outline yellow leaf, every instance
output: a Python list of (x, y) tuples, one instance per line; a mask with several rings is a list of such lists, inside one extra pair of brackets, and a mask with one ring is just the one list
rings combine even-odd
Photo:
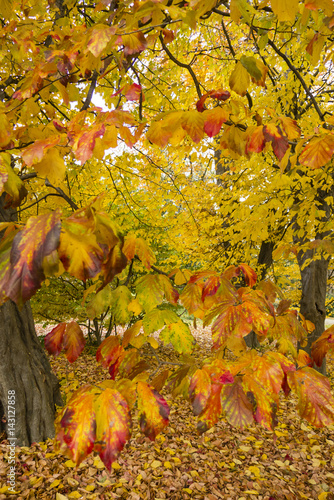
[(256, 477), (259, 478), (260, 476), (260, 471), (259, 467), (255, 466), (251, 466), (247, 469)]
[(61, 481), (57, 479), (55, 480), (54, 480), (50, 486), (52, 488), (53, 488), (57, 487), (60, 483)]
[(231, 89), (238, 94), (242, 96), (246, 95), (247, 89), (250, 83), (250, 75), (246, 69), (239, 60), (235, 67), (230, 76), (229, 83)]
[(165, 461), (164, 463), (164, 467), (168, 469), (172, 469), (172, 466), (170, 462), (169, 461)]
[(78, 492), (78, 491), (74, 491), (68, 494), (68, 498), (71, 498), (78, 499), (82, 497), (81, 493)]
[(65, 462), (65, 466), (70, 468), (74, 468), (76, 465), (72, 460), (68, 460)]
[(121, 465), (119, 463), (115, 462), (112, 463), (112, 468), (115, 470), (119, 470), (121, 469)]
[(243, 491), (243, 493), (257, 495), (259, 494), (259, 491), (258, 491), (254, 489), (255, 490), (247, 490)]
[(155, 460), (151, 463), (151, 467), (154, 469), (156, 469), (162, 466), (162, 462), (158, 461), (159, 460)]
[(56, 496), (56, 500), (68, 500), (68, 497), (64, 495), (60, 494), (62, 493), (57, 493)]
[(93, 490), (97, 487), (93, 484), (94, 483), (87, 485), (85, 489), (90, 492), (93, 491), (95, 491)]
[(325, 500), (327, 498), (328, 494), (329, 493), (322, 491), (324, 492), (321, 492), (318, 496), (318, 500)]
[(51, 184), (58, 186), (63, 180), (65, 175), (66, 167), (63, 158), (61, 158), (57, 149), (53, 148), (53, 149), (48, 150), (41, 162), (35, 164), (34, 167), (38, 174), (43, 177), (47, 177)]
[(99, 469), (104, 469), (105, 467), (101, 459), (99, 458), (101, 457), (95, 457), (94, 460), (94, 465), (93, 463), (94, 467), (95, 467)]
[(271, 0), (271, 6), (275, 14), (280, 22), (291, 21), (292, 23), (295, 19), (298, 9), (299, 0)]
[(133, 299), (129, 304), (128, 307), (128, 309), (131, 313), (132, 311), (134, 315), (137, 316), (142, 312), (142, 308), (137, 299)]

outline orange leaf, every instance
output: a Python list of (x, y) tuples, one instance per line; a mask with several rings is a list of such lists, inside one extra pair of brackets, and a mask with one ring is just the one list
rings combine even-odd
[(247, 398), (242, 387), (240, 377), (236, 377), (232, 384), (227, 384), (222, 386), (221, 397), (222, 409), (225, 411), (228, 422), (232, 425), (236, 427), (242, 428), (253, 423), (253, 411), (251, 403)]
[(79, 325), (74, 321), (69, 322), (71, 323), (67, 323), (66, 328), (63, 339), (65, 354), (69, 362), (72, 363), (78, 358), (84, 348), (85, 342), (84, 336), (82, 331)]
[(22, 158), (26, 165), (30, 167), (35, 163), (37, 163), (41, 161), (49, 148), (52, 148), (60, 142), (60, 135), (55, 135), (46, 139), (38, 140), (36, 141), (25, 149), (22, 155)]
[(194, 111), (187, 111), (183, 113), (181, 121), (182, 128), (188, 133), (190, 137), (196, 144), (200, 142), (204, 136), (204, 119), (203, 114), (197, 111), (193, 110)]
[(223, 123), (225, 123), (229, 118), (230, 112), (226, 108), (219, 107), (209, 110), (205, 110), (203, 113), (204, 121), (204, 130), (206, 134), (210, 137), (217, 135), (220, 131)]
[(303, 150), (299, 157), (299, 162), (303, 165), (308, 166), (311, 168), (316, 169), (321, 167), (328, 163), (331, 159), (333, 155), (334, 149), (334, 135), (327, 133), (320, 136), (314, 137), (311, 140)]
[(152, 442), (168, 423), (170, 410), (164, 398), (151, 386), (144, 382), (138, 382), (137, 385), (138, 400), (139, 424), (141, 430)]
[(273, 150), (274, 153), (279, 160), (282, 160), (289, 146), (287, 137), (284, 136), (279, 126), (269, 123), (263, 127), (263, 134), (265, 138), (266, 142), (271, 141)]
[(60, 210), (30, 218), (23, 230), (18, 232), (14, 238), (11, 253), (11, 264), (9, 272), (9, 277), (4, 287), (5, 294), (21, 307), (28, 300), (29, 300), (40, 287), (45, 277), (43, 269), (43, 260), (58, 248), (59, 242), (60, 230), (61, 226), (60, 221)]
[(44, 340), (45, 347), (49, 354), (57, 356), (59, 355), (62, 349), (63, 345), (63, 339), (66, 327), (66, 323), (60, 323), (50, 331), (46, 336)]
[(306, 367), (287, 373), (289, 385), (299, 398), (297, 406), (300, 416), (316, 427), (321, 427), (330, 425), (334, 423), (334, 399), (332, 395), (329, 380), (311, 367)]
[(128, 440), (131, 434), (131, 418), (128, 404), (125, 398), (115, 389), (109, 388), (105, 388), (102, 392), (96, 399), (94, 403), (94, 408), (96, 416), (96, 441), (94, 447), (94, 451), (96, 451), (107, 468), (110, 472), (112, 462), (114, 462)]
[(324, 358), (328, 352), (334, 351), (334, 325), (324, 331), (320, 337), (312, 344), (311, 350), (311, 354), (313, 359), (317, 366), (321, 366)]
[(60, 441), (61, 447), (61, 451), (65, 451), (78, 466), (93, 449), (96, 433), (94, 401), (98, 393), (96, 388), (89, 385), (85, 385), (74, 393), (71, 398), (66, 407), (63, 411), (59, 422), (56, 427), (57, 432), (56, 439)]

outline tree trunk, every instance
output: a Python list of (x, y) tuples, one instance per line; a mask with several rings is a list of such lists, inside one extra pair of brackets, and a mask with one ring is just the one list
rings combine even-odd
[[(323, 253), (315, 261), (315, 250), (313, 249), (298, 252), (297, 259), (301, 275), (301, 279), (302, 295), (300, 303), (300, 312), (304, 317), (315, 325), (315, 329), (308, 336), (307, 346), (302, 348), (308, 353), (311, 354), (311, 346), (313, 342), (319, 338), (325, 329), (326, 309), (326, 297), (329, 257), (324, 257)], [(327, 201), (329, 196), (333, 196), (333, 188), (331, 187), (327, 190), (317, 189), (316, 201), (318, 209), (322, 211), (323, 215), (316, 230), (315, 235), (315, 240), (322, 240), (330, 235), (330, 231), (326, 230), (326, 226), (332, 215), (332, 208)], [(300, 229), (297, 219), (294, 224), (295, 235), (294, 239), (294, 243), (303, 244), (307, 243), (307, 235), (303, 236), (297, 236)], [(326, 360), (324, 359), (321, 368), (314, 367), (322, 374), (326, 375)], [(305, 265), (308, 260), (310, 262)]]
[[(302, 347), (306, 352), (311, 353), (311, 346), (314, 341), (318, 339), (325, 329), (326, 309), (325, 304), (327, 283), (328, 259), (322, 258), (323, 259), (313, 261), (303, 269), (303, 263), (312, 256), (312, 250), (310, 250), (298, 255), (298, 262), (300, 269), (301, 275), (302, 295), (300, 303), (300, 312), (306, 319), (311, 321), (315, 325), (315, 329), (308, 336), (307, 347)], [(325, 375), (326, 373), (326, 359), (324, 359), (322, 365), (318, 370)]]
[[(48, 438), (54, 437), (55, 404), (62, 405), (62, 401), (60, 393), (58, 380), (51, 370), (50, 364), (37, 336), (35, 330), (30, 304), (26, 303), (21, 312), (12, 301), (7, 301), (0, 309), (0, 399), (4, 413), (0, 430), (5, 430), (9, 438), (16, 437), (15, 444), (21, 446), (27, 446), (34, 442), (44, 441)], [(9, 405), (15, 408), (15, 421), (14, 428), (8, 425), (9, 419), (13, 417), (13, 410), (9, 412), (7, 401), (10, 395), (15, 395), (15, 405)]]
[[(52, 372), (50, 364), (42, 346), (36, 334), (30, 304), (26, 302), (21, 312), (13, 301), (9, 300), (0, 307), (0, 435), (4, 430), (9, 438), (15, 438), (15, 444), (19, 446), (25, 446), (54, 437), (55, 404), (62, 405), (62, 401), (57, 378)], [(0, 221), (16, 220), (16, 210), (4, 208), (4, 194), (0, 198)], [(7, 403), (10, 398), (11, 403)]]

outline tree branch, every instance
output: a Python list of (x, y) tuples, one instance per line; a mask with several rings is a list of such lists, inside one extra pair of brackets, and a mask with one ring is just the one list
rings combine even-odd
[(162, 35), (160, 33), (159, 38), (162, 46), (164, 50), (168, 56), (173, 62), (179, 66), (184, 68), (187, 69), (191, 76), (194, 82), (199, 99), (203, 96), (202, 95), (200, 88), (200, 84), (190, 64), (183, 63), (176, 59), (164, 43)]
[(94, 92), (94, 91), (96, 87), (98, 74), (97, 73), (95, 69), (94, 71), (91, 82), (90, 88), (89, 88), (87, 96), (80, 110), (80, 112), (88, 109), (90, 105)]
[(69, 197), (61, 188), (53, 186), (46, 177), (45, 184), (45, 186), (50, 187), (56, 190), (59, 195), (60, 196), (64, 198), (74, 210), (78, 210), (79, 208)]

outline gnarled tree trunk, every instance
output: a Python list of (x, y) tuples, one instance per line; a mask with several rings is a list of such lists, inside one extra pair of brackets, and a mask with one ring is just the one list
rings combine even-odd
[[(34, 323), (29, 303), (25, 304), (21, 312), (12, 301), (7, 301), (0, 309), (0, 399), (4, 416), (1, 426), (8, 436), (16, 438), (15, 445), (25, 446), (54, 437), (54, 426), (55, 404), (62, 405), (62, 401), (57, 378), (52, 372), (50, 364), (37, 336), (35, 330)], [(8, 391), (15, 391), (15, 424), (8, 428), (8, 420), (13, 417), (13, 409), (9, 413), (7, 403), (9, 395), (11, 400), (13, 393)]]
[[(54, 426), (55, 404), (62, 405), (62, 401), (57, 378), (52, 372), (50, 364), (42, 346), (36, 334), (30, 304), (26, 302), (21, 312), (13, 301), (9, 300), (0, 307), (0, 434), (5, 430), (8, 437), (15, 438), (15, 445), (26, 446), (34, 442), (43, 441), (54, 436)], [(17, 219), (15, 210), (4, 208), (4, 194), (0, 199), (0, 222)], [(11, 403), (9, 412), (8, 398), (12, 403), (15, 398), (15, 405)]]

